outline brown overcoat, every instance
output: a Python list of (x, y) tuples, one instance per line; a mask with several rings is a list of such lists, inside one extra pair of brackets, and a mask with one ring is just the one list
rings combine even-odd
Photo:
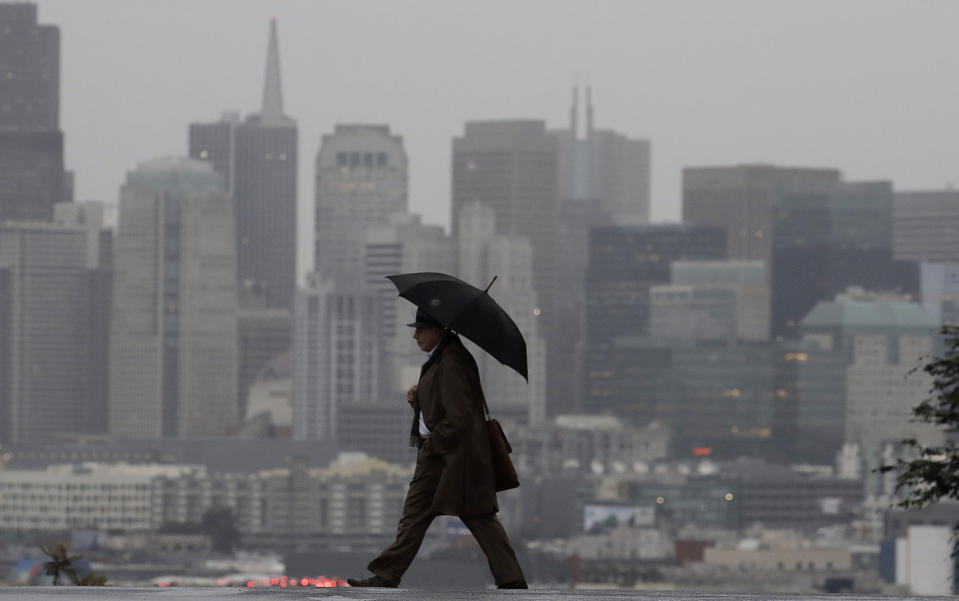
[(440, 355), (438, 360), (432, 362), (420, 378), (414, 403), (418, 403), (430, 435), (424, 443), (422, 451), (442, 456), (446, 466), (439, 480), (431, 508), (438, 514), (465, 516), (494, 513), (498, 511), (487, 429), (485, 422), (484, 399), (477, 366), (473, 357), (455, 334), (450, 333), (447, 340), (436, 350)]

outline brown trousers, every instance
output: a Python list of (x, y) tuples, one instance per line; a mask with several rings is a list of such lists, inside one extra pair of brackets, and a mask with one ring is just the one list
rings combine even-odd
[[(376, 558), (368, 564), (368, 570), (374, 574), (389, 581), (399, 583), (418, 551), (430, 525), (437, 514), (431, 510), (434, 494), (445, 465), (441, 456), (426, 453), (421, 449), (417, 456), (415, 471), (410, 484), (397, 530), (396, 540)], [(497, 585), (524, 580), (524, 575), (502, 525), (495, 514), (464, 516), (460, 518), (474, 536), (486, 556), (490, 570)]]

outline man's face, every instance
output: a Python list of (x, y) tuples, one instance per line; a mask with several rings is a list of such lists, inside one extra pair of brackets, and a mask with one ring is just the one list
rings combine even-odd
[(421, 328), (414, 328), (413, 337), (416, 341), (420, 349), (425, 352), (429, 352), (435, 348), (438, 344), (443, 335), (444, 331), (442, 327), (425, 327)]

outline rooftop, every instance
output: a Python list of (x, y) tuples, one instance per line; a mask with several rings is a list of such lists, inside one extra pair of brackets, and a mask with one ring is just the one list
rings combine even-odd
[(825, 301), (817, 304), (802, 321), (802, 327), (837, 327), (899, 329), (920, 329), (937, 330), (940, 324), (920, 304), (900, 301), (877, 301), (873, 302), (855, 301)]

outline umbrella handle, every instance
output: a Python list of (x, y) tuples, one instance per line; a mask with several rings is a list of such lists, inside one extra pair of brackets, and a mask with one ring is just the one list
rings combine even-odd
[(484, 292), (488, 293), (488, 291), (496, 280), (497, 280), (498, 276), (494, 276), (489, 284), (484, 291)]

